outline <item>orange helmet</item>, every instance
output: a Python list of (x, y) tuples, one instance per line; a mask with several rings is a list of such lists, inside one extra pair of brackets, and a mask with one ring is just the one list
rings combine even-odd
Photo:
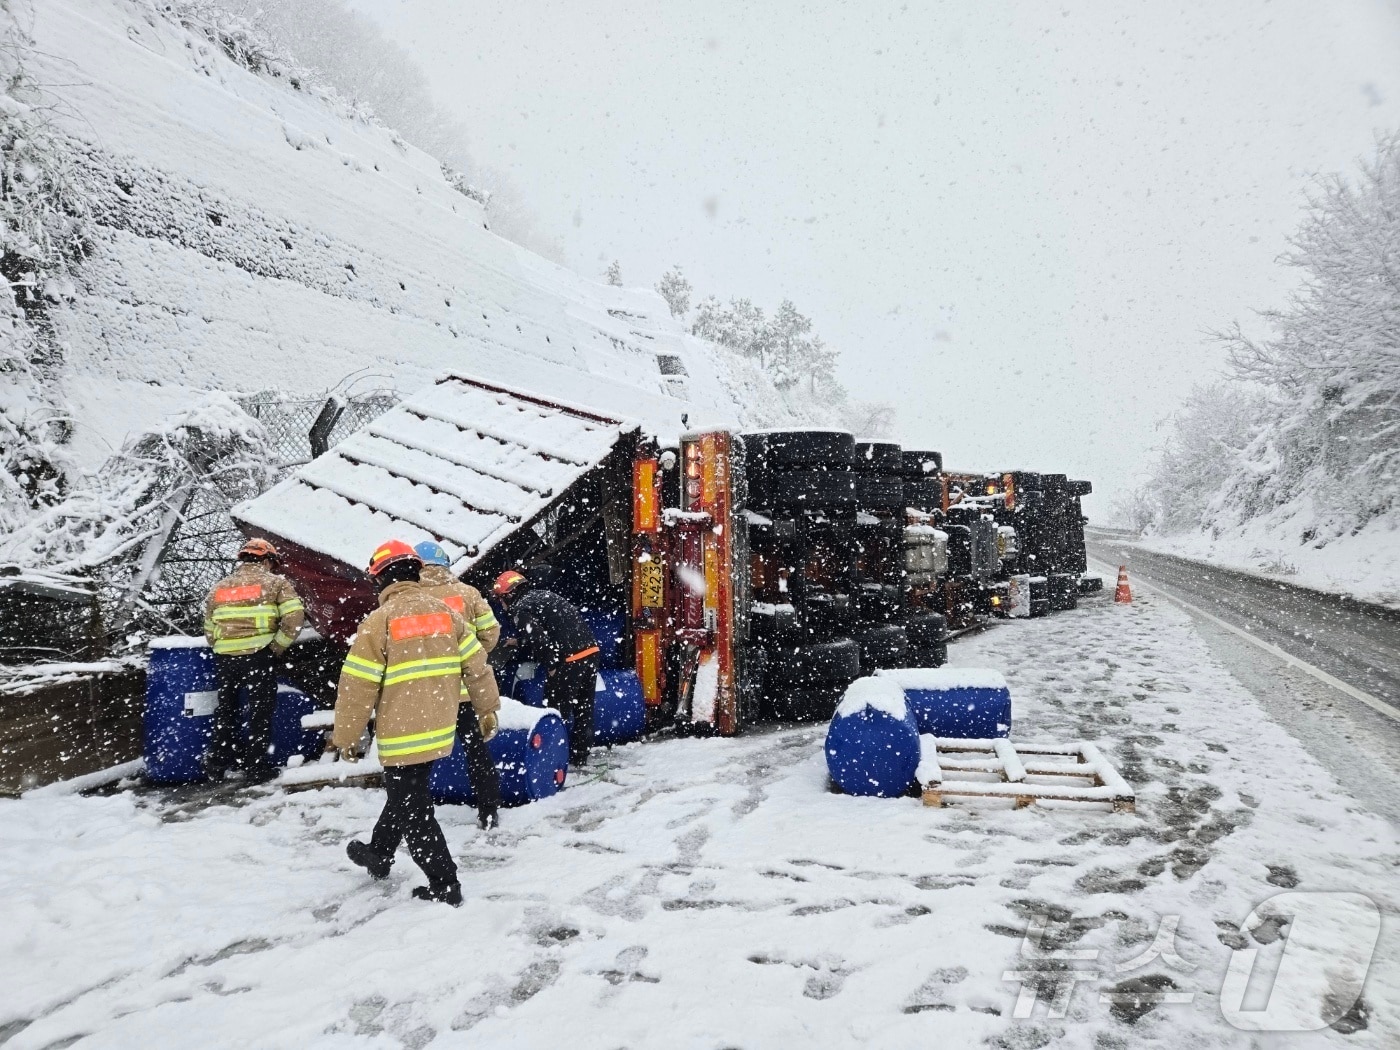
[(495, 581), (493, 587), (493, 594), (500, 598), (508, 595), (519, 586), (528, 582), (522, 574), (513, 570), (509, 570), (500, 574)]
[(411, 546), (401, 540), (389, 540), (379, 546), (372, 555), (367, 570), (370, 576), (377, 576), (388, 566), (410, 560), (421, 564), (421, 559)]
[(240, 558), (244, 557), (263, 558), (277, 558), (279, 553), (273, 544), (263, 538), (254, 538), (245, 543), (238, 553)]

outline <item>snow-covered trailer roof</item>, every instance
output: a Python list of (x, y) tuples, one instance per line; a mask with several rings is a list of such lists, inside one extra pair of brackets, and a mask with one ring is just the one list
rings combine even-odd
[(313, 578), (358, 581), (373, 549), (393, 537), (414, 543), (433, 538), (448, 552), (454, 573), (462, 575), (500, 543), (553, 507), (577, 481), (604, 463), (623, 438), (640, 430), (636, 423), (452, 373), (410, 397), (325, 454), (304, 465), (266, 493), (237, 507), (232, 514), (245, 531), (268, 536), (314, 557), (297, 559), (314, 564)]

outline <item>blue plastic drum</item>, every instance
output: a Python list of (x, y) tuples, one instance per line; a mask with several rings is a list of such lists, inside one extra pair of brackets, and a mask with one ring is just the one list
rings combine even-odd
[(899, 797), (905, 794), (913, 782), (920, 759), (919, 732), (906, 705), (903, 692), (897, 684), (882, 678), (861, 678), (849, 687), (829, 727), (825, 745), (828, 768), (832, 780), (843, 793), (859, 796)]
[[(553, 796), (563, 785), (567, 776), (568, 756), (568, 732), (560, 716), (551, 709), (540, 710), (503, 697), (498, 715), (499, 731), (488, 745), (500, 778), (502, 804), (519, 805)], [(470, 803), (476, 800), (470, 780), (463, 743), (459, 737), (450, 755), (433, 763), (428, 786), (435, 801), (449, 803)]]
[(316, 704), (305, 694), (293, 686), (281, 684), (278, 689), (278, 695), (272, 725), (272, 760), (275, 765), (285, 766), (293, 755), (300, 755), (305, 761), (313, 761), (324, 752), (324, 733), (320, 730), (308, 730), (303, 728), (301, 723), (302, 717), (317, 710)]
[(625, 651), (623, 644), (626, 631), (626, 618), (620, 610), (613, 610), (593, 608), (581, 610), (581, 615), (589, 627), (599, 648), (599, 666), (604, 669), (623, 669), (631, 667), (633, 663), (631, 654)]
[(640, 679), (634, 670), (605, 670), (600, 671), (595, 694), (593, 716), (593, 740), (599, 744), (619, 744), (637, 739), (645, 729), (646, 709)]
[(1008, 685), (1001, 673), (990, 669), (945, 666), (934, 669), (913, 668), (881, 670), (876, 674), (899, 685), (902, 689), (919, 731), (939, 737), (966, 739), (986, 739), (1009, 736), (1012, 720), (1011, 698)]
[(153, 782), (170, 784), (195, 782), (204, 779), (203, 759), (212, 731), (213, 715), (217, 706), (217, 681), (213, 654), (203, 638), (172, 637), (152, 640), (150, 644), (145, 711), (143, 722), (143, 757), (146, 777)]

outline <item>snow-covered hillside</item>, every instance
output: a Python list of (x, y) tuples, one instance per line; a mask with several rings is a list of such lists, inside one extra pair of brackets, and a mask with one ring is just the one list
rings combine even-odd
[(74, 416), (73, 450), (81, 466), (92, 470), (129, 435), (190, 404), (209, 389), (315, 394), (354, 376), (359, 383), (410, 391), (450, 368), (623, 414), (665, 434), (689, 422), (769, 421), (783, 410), (771, 386), (714, 347), (685, 334), (656, 293), (594, 284), (490, 233), (479, 204), (450, 185), (436, 160), (315, 94), (247, 71), (210, 43), (137, 0), (45, 0), (33, 6), (31, 73), (59, 102), (51, 117), (78, 157), (73, 173), (95, 221), (90, 254), (80, 267), (75, 293), (51, 312), (64, 352), (57, 385)]

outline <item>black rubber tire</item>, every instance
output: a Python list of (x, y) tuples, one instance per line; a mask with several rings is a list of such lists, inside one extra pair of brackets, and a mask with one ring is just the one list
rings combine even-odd
[(946, 640), (947, 629), (946, 618), (941, 614), (929, 612), (918, 612), (908, 617), (905, 623), (905, 628), (910, 649), (924, 649)]
[(843, 696), (846, 686), (841, 684), (833, 684), (802, 688), (775, 688), (765, 699), (765, 708), (772, 719), (782, 722), (796, 722), (805, 723), (829, 721), (834, 715), (836, 708)]
[(1048, 579), (1044, 577), (1032, 577), (1029, 586), (1029, 617), (1038, 618), (1048, 615), (1051, 610)]
[(971, 531), (966, 525), (943, 525), (943, 530), (948, 536), (948, 576), (953, 577), (963, 577), (970, 576), (972, 571), (971, 548)]
[(751, 641), (757, 644), (774, 647), (786, 644), (795, 644), (802, 636), (799, 618), (794, 614), (783, 617), (750, 612), (749, 631)]
[(783, 511), (817, 510), (852, 511), (856, 508), (856, 476), (845, 469), (835, 468), (829, 470), (815, 469), (796, 469), (774, 470), (759, 478), (750, 481), (749, 500), (753, 508)]
[(1039, 490), (1043, 488), (1043, 476), (1036, 472), (1017, 472), (1014, 476), (1014, 483), (1018, 491), (1025, 490)]
[(757, 443), (763, 449), (760, 458), (766, 471), (792, 467), (835, 465), (847, 466), (853, 463), (855, 443), (853, 436), (848, 432), (821, 430), (767, 431), (743, 436), (747, 444), (751, 436), (760, 439)]
[(945, 640), (927, 647), (910, 648), (907, 655), (907, 666), (913, 668), (930, 668), (943, 666), (947, 661), (947, 641)]
[(865, 630), (890, 623), (900, 618), (903, 602), (902, 586), (891, 584), (881, 584), (877, 586), (866, 584), (857, 587), (854, 597), (856, 605), (856, 621)]
[(775, 687), (784, 685), (808, 688), (835, 683), (848, 684), (861, 675), (860, 650), (856, 642), (849, 638), (840, 638), (827, 642), (790, 647), (777, 647), (768, 650), (766, 658), (767, 680)]
[(868, 674), (877, 669), (903, 667), (907, 665), (908, 639), (904, 627), (895, 625), (887, 625), (862, 632), (856, 640), (860, 648), (860, 660), (863, 673)]
[(857, 508), (864, 510), (889, 510), (904, 507), (904, 479), (898, 475), (872, 475), (860, 474), (855, 476), (855, 492)]
[(903, 475), (904, 471), (903, 455), (900, 445), (890, 442), (869, 441), (856, 443), (854, 449), (854, 467), (858, 472), (873, 475)]
[(1079, 579), (1078, 585), (1080, 593), (1084, 594), (1098, 592), (1104, 590), (1104, 582), (1102, 576), (1084, 576)]
[(928, 478), (942, 472), (943, 466), (943, 458), (941, 452), (917, 450), (904, 450), (902, 454), (903, 473), (907, 477), (918, 479)]
[(943, 490), (941, 482), (937, 480), (914, 480), (906, 476), (903, 488), (903, 496), (906, 506), (929, 512), (942, 509)]
[(1066, 574), (1054, 574), (1049, 577), (1048, 590), (1049, 605), (1052, 611), (1067, 611), (1077, 608), (1078, 600), (1078, 575)]
[(1073, 497), (1083, 497), (1092, 494), (1092, 483), (1086, 480), (1069, 480), (1067, 484), (1067, 494)]

